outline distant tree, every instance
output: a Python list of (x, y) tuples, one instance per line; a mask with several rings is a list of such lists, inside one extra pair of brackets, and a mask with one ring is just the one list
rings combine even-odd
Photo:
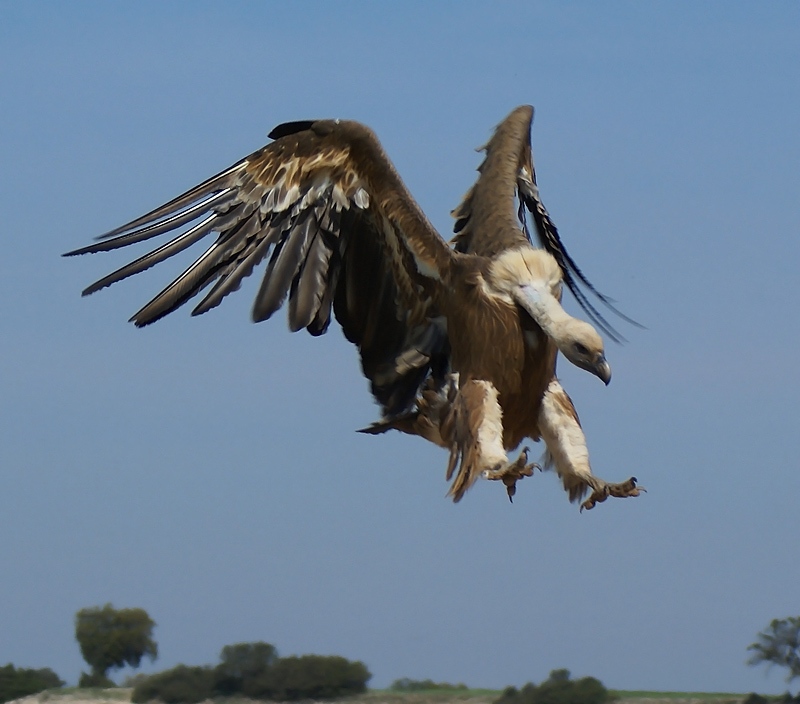
[(216, 692), (225, 695), (240, 693), (252, 698), (256, 698), (270, 688), (269, 674), (272, 667), (278, 660), (278, 651), (273, 645), (263, 642), (253, 642), (228, 645), (223, 648), (220, 655), (220, 663), (214, 670), (215, 677), (214, 686)]
[(134, 704), (140, 704), (156, 700), (168, 704), (195, 704), (212, 698), (215, 694), (213, 686), (214, 673), (211, 667), (194, 667), (179, 665), (174, 668), (147, 677), (142, 681), (138, 682), (134, 688), (131, 699)]
[[(143, 657), (147, 656), (152, 660), (157, 659), (157, 645), (151, 634), (156, 624), (142, 608), (114, 609), (110, 603), (102, 607), (84, 608), (77, 612), (75, 620), (75, 637), (79, 644), (83, 658), (93, 668), (90, 675), (82, 675), (82, 686), (105, 686), (101, 683), (108, 683), (107, 673), (109, 669), (116, 669), (128, 665), (135, 668), (139, 666)], [(94, 685), (87, 684), (91, 682), (99, 683)]]
[(604, 687), (600, 681), (592, 677), (586, 677), (576, 680), (570, 679), (570, 673), (567, 669), (552, 670), (549, 677), (538, 686), (528, 682), (520, 691), (513, 687), (506, 688), (495, 704), (605, 704), (614, 700), (610, 692)]
[(23, 697), (49, 689), (60, 688), (65, 684), (51, 668), (33, 669), (15, 668), (13, 664), (9, 664), (4, 667), (0, 667), (0, 703)]
[(788, 668), (787, 682), (791, 682), (795, 678), (800, 677), (800, 617), (788, 617), (788, 618), (772, 620), (768, 627), (758, 634), (757, 641), (746, 648), (754, 654), (748, 660), (749, 665), (765, 664), (769, 667), (773, 665)]

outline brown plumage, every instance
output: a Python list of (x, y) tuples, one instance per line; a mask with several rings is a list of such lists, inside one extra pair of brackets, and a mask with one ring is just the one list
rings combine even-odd
[[(366, 430), (375, 434), (393, 428), (424, 437), (451, 450), (448, 478), (454, 475), (451, 493), (457, 501), (479, 476), (504, 481), (511, 497), (516, 480), (533, 472), (525, 452), (512, 463), (505, 455), (525, 438), (544, 439), (553, 463), (574, 501), (592, 487), (594, 502), (625, 492), (591, 476), (576, 413), (556, 413), (564, 389), (554, 387), (557, 352), (609, 383), (610, 373), (600, 337), (592, 326), (569, 316), (559, 304), (563, 280), (596, 324), (613, 337), (615, 333), (589, 301), (580, 284), (606, 304), (569, 257), (538, 195), (529, 138), (533, 109), (523, 105), (501, 122), (488, 144), (478, 180), (454, 212), (456, 236), (452, 248), (435, 231), (405, 187), (372, 131), (357, 122), (330, 120), (285, 123), (269, 134), (275, 141), (179, 197), (68, 255), (108, 251), (186, 228), (164, 244), (86, 288), (84, 296), (140, 272), (215, 233), (215, 240), (194, 263), (130, 319), (138, 326), (149, 325), (211, 287), (192, 312), (197, 316), (216, 306), (264, 260), (269, 261), (252, 309), (255, 322), (270, 318), (288, 299), (289, 328), (322, 335), (335, 315), (348, 339), (359, 348), (363, 370), (382, 409), (382, 420)], [(542, 250), (533, 247), (524, 210), (530, 211)]]

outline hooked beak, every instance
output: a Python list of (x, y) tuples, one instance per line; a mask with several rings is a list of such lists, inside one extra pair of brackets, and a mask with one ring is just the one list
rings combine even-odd
[(610, 365), (602, 354), (598, 356), (598, 357), (595, 363), (594, 369), (591, 370), (595, 375), (603, 381), (606, 386), (610, 383), (612, 374)]

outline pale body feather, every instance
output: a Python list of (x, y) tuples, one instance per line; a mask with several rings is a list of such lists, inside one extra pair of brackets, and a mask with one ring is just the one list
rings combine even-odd
[(586, 439), (573, 404), (558, 380), (552, 379), (542, 401), (538, 425), (540, 434), (547, 448), (547, 463), (552, 464), (562, 481), (572, 500), (580, 498), (588, 486), (587, 480), (592, 476)]

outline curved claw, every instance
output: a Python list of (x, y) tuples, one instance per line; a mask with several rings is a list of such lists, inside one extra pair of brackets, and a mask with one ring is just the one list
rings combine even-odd
[(527, 462), (529, 447), (524, 447), (516, 460), (512, 463), (507, 463), (491, 470), (487, 470), (483, 473), (485, 478), (491, 480), (501, 480), (506, 487), (508, 497), (511, 503), (516, 492), (516, 482), (525, 477), (532, 476), (535, 468), (542, 469), (536, 464)]
[(580, 511), (587, 510), (591, 510), (596, 504), (604, 501), (610, 496), (620, 498), (635, 497), (646, 491), (645, 487), (637, 486), (637, 477), (631, 477), (627, 481), (616, 484), (610, 484), (603, 482), (596, 487), (588, 499), (581, 504)]

